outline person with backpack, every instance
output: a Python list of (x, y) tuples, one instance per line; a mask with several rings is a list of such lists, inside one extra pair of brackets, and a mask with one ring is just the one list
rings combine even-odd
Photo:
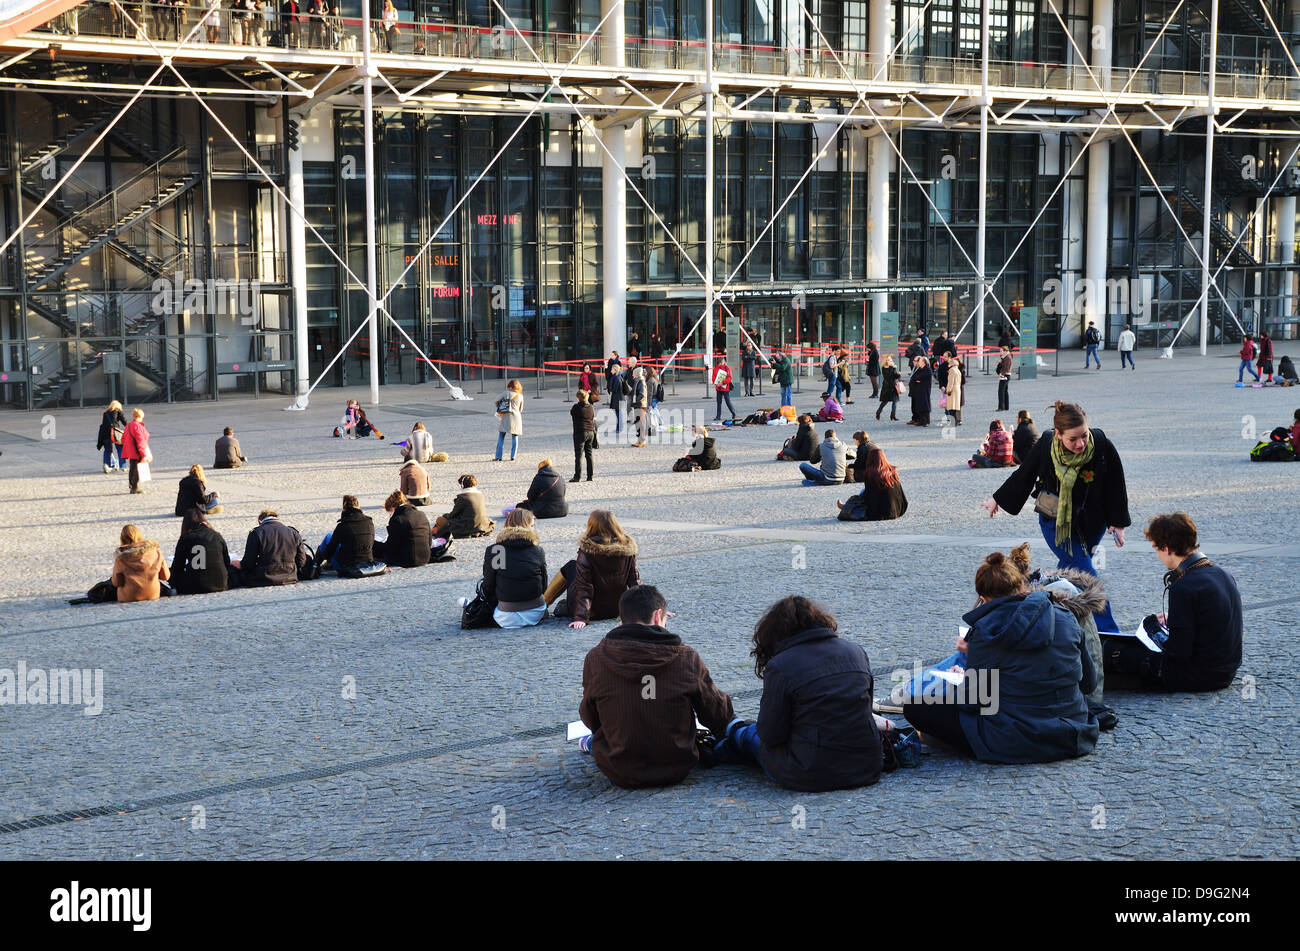
[(1243, 385), (1243, 374), (1248, 371), (1253, 375), (1257, 383), (1261, 381), (1261, 377), (1252, 366), (1256, 353), (1256, 348), (1251, 333), (1246, 333), (1243, 338), (1243, 342), (1239, 354), (1240, 360), (1237, 386)]
[(723, 356), (719, 361), (713, 368), (711, 375), (711, 381), (715, 389), (716, 399), (716, 410), (715, 421), (721, 421), (722, 406), (724, 398), (733, 422), (737, 417), (729, 395), (733, 385), (733, 377), (731, 369)]
[[(1032, 494), (1043, 538), (1058, 559), (1058, 566), (1097, 575), (1092, 558), (1106, 532), (1112, 535), (1117, 548), (1124, 546), (1124, 529), (1131, 524), (1123, 465), (1115, 446), (1100, 429), (1090, 428), (1082, 407), (1059, 400), (1054, 403), (1053, 431), (1044, 434), (991, 498), (981, 504), (992, 518), (1001, 508), (1015, 516)], [(1098, 630), (1103, 633), (1119, 631), (1108, 604), (1096, 614)]]
[(1145, 619), (1140, 637), (1102, 637), (1106, 673), (1146, 687), (1171, 691), (1211, 691), (1229, 687), (1242, 661), (1243, 612), (1240, 594), (1233, 576), (1199, 552), (1196, 525), (1185, 512), (1154, 516), (1144, 532), (1165, 568), (1164, 589), (1167, 611)]
[(1266, 376), (1269, 384), (1273, 383), (1273, 340), (1265, 329), (1261, 334), (1258, 346), (1257, 363), (1257, 376)]
[(617, 618), (619, 600), (625, 591), (641, 583), (636, 560), (637, 546), (635, 541), (626, 534), (612, 512), (598, 509), (590, 513), (583, 535), (579, 539), (577, 557), (565, 564), (550, 581), (544, 596), (549, 607), (567, 590), (569, 597), (555, 606), (555, 617), (572, 617), (569, 628), (582, 629), (588, 622)]
[(185, 514), (170, 570), (170, 583), (177, 594), (215, 593), (225, 591), (230, 587), (231, 564), (225, 539), (210, 525), (203, 512), (193, 508)]
[(1096, 359), (1096, 369), (1101, 370), (1101, 364), (1098, 349), (1102, 341), (1100, 332), (1093, 321), (1090, 321), (1084, 335), (1084, 342), (1086, 351), (1085, 360), (1085, 369), (1089, 369), (1092, 360)]
[[(640, 585), (627, 589), (618, 600), (619, 624), (585, 655), (579, 716), (592, 733), (579, 741), (582, 753), (592, 756), (598, 769), (614, 784), (623, 788), (663, 787), (681, 782), (700, 761), (696, 719), (716, 735), (722, 735), (735, 717), (730, 696), (718, 689), (700, 655), (664, 626), (671, 614), (661, 593), (651, 585)], [(653, 685), (653, 701), (646, 701), (647, 685)]]
[(317, 549), (316, 558), (317, 564), (323, 567), (328, 564), (342, 577), (357, 565), (373, 562), (374, 530), (373, 520), (362, 512), (357, 496), (345, 494), (342, 499), (342, 510), (340, 518), (333, 531), (326, 534)]
[(514, 461), (517, 455), (519, 438), (522, 434), (522, 412), (523, 406), (522, 385), (516, 378), (508, 381), (506, 389), (497, 399), (495, 406), (496, 415), (499, 419), (498, 436), (494, 461), (502, 461), (505, 435), (509, 434), (511, 438), (510, 461)]
[(837, 634), (838, 622), (824, 609), (801, 596), (787, 596), (771, 606), (754, 627), (752, 655), (763, 687), (757, 722), (733, 719), (713, 751), (718, 760), (749, 763), (760, 766), (772, 781), (784, 788), (812, 792), (868, 786), (877, 782), (883, 770), (882, 738), (871, 706), (874, 684), (869, 659), (862, 646)]
[(778, 349), (774, 351), (772, 363), (773, 382), (780, 387), (780, 406), (793, 406), (792, 393), (794, 370), (791, 358)]
[(822, 370), (826, 383), (826, 391), (834, 394), (838, 402), (842, 392), (838, 377), (838, 365), (837, 348), (828, 345), (826, 358), (822, 366)]
[(568, 480), (573, 483), (580, 481), (582, 461), (585, 455), (587, 476), (587, 481), (593, 481), (593, 451), (595, 447), (596, 433), (595, 412), (589, 402), (589, 392), (581, 389), (577, 393), (577, 399), (570, 411), (572, 423), (572, 432), (575, 470), (573, 479)]
[(897, 407), (899, 398), (898, 385), (901, 380), (901, 372), (895, 367), (893, 357), (887, 354), (882, 357), (881, 366), (882, 383), (879, 396), (880, 402), (875, 415), (876, 420), (880, 420), (882, 411), (887, 404), (890, 408), (890, 419), (897, 421)]

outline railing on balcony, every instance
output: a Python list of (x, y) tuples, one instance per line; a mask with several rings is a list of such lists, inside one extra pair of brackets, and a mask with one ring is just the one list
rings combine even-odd
[[(79, 34), (153, 43), (168, 52), (197, 25), (190, 47), (226, 46), (356, 54), (362, 44), (360, 20), (303, 14), (294, 19), (268, 9), (244, 19), (238, 10), (221, 9), (216, 18), (201, 6), (129, 4), (134, 27), (107, 5), (86, 5), (79, 16)], [(406, 20), (391, 35), (373, 23), (372, 51), (381, 56), (433, 56), (480, 61), (592, 65), (600, 63), (600, 39), (577, 34), (524, 31), (521, 37), (514, 30)], [(867, 80), (973, 87), (980, 86), (979, 60), (930, 57), (918, 60), (890, 59), (885, 67), (866, 53), (715, 43), (715, 71), (785, 77)], [(1203, 96), (1209, 91), (1206, 73), (1120, 67), (1099, 72), (1083, 66), (1027, 62), (996, 62), (990, 65), (990, 84), (999, 88), (1095, 92), (1099, 83), (1112, 94), (1124, 90), (1145, 96)], [(1215, 85), (1219, 97), (1294, 101), (1300, 98), (1300, 81), (1284, 57), (1229, 58)], [(625, 63), (628, 68), (704, 71), (706, 46), (702, 41), (630, 37), (625, 41)], [(1220, 33), (1220, 41), (1233, 48), (1232, 35)], [(58, 30), (58, 20), (41, 29)], [(1259, 51), (1258, 41), (1248, 47)]]

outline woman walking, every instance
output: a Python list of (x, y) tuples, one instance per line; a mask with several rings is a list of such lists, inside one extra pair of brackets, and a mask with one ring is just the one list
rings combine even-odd
[[(1131, 524), (1123, 466), (1117, 450), (1101, 430), (1089, 428), (1084, 410), (1076, 404), (1058, 401), (1054, 404), (1053, 431), (1042, 435), (1019, 467), (984, 504), (991, 518), (1002, 508), (1012, 515), (1018, 514), (1031, 494), (1037, 499), (1034, 507), (1044, 539), (1058, 559), (1058, 568), (1071, 568), (1096, 576), (1092, 555), (1107, 532), (1112, 534), (1117, 548), (1124, 546), (1124, 529)], [(1099, 632), (1118, 632), (1108, 603), (1095, 614)]]
[(912, 418), (907, 425), (922, 426), (930, 426), (931, 404), (931, 388), (932, 374), (926, 356), (917, 356), (914, 361), (914, 368), (908, 383), (911, 400)]
[(878, 421), (881, 417), (881, 413), (886, 405), (890, 406), (890, 420), (897, 420), (897, 405), (900, 394), (898, 390), (898, 385), (901, 379), (900, 371), (895, 367), (893, 357), (889, 355), (884, 355), (881, 362), (882, 385), (879, 395), (880, 401), (875, 417)]
[(522, 385), (518, 380), (509, 380), (505, 391), (497, 398), (496, 413), (500, 420), (498, 432), (498, 438), (494, 461), (502, 461), (505, 437), (508, 433), (511, 437), (510, 461), (515, 461), (517, 454), (519, 438), (522, 433), (522, 410), (523, 406)]
[(146, 465), (146, 481), (152, 476), (148, 474), (147, 465), (152, 459), (149, 443), (150, 435), (143, 422), (145, 414), (143, 410), (137, 407), (132, 411), (132, 421), (126, 425), (122, 436), (121, 457), (129, 461), (129, 484), (131, 494), (143, 494), (139, 486), (141, 479), (140, 465)]
[(103, 473), (120, 471), (124, 466), (122, 460), (122, 439), (126, 421), (121, 403), (114, 399), (103, 414), (97, 440), (97, 448), (102, 450)]
[(866, 372), (872, 386), (871, 398), (876, 400), (879, 396), (879, 381), (881, 365), (879, 351), (876, 344), (873, 340), (868, 344), (867, 353), (867, 363)]

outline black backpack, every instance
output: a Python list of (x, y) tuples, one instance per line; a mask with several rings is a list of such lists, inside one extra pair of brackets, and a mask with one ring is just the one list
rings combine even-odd
[(1096, 327), (1088, 327), (1086, 334), (1086, 339), (1089, 344), (1094, 345), (1098, 344), (1100, 341), (1100, 334)]
[(306, 564), (298, 570), (298, 579), (301, 581), (317, 579), (321, 577), (322, 571), (321, 567), (317, 560), (316, 553), (313, 547), (305, 542), (301, 542), (301, 549), (306, 553), (307, 557)]

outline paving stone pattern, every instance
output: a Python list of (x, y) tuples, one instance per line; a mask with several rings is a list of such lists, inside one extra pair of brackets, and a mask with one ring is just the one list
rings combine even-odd
[[(984, 765), (939, 752), (867, 789), (815, 794), (789, 792), (738, 766), (696, 772), (675, 788), (629, 792), (613, 787), (561, 732), (577, 716), (583, 655), (613, 623), (572, 630), (555, 619), (527, 631), (461, 631), (455, 598), (471, 593), (488, 539), (459, 541), (459, 561), (362, 580), (332, 580), (131, 605), (69, 606), (66, 602), (108, 575), (121, 524), (134, 521), (171, 556), (180, 524), (172, 514), (177, 481), (193, 461), (208, 465), (222, 425), (234, 425), (251, 465), (208, 475), (227, 506), (213, 521), (237, 558), (258, 510), (269, 504), (314, 543), (333, 526), (346, 491), (383, 524), (382, 499), (397, 485), (398, 441), (422, 417), (452, 461), (433, 465), (434, 515), (448, 510), (460, 472), (477, 473), (493, 513), (521, 498), (539, 459), (548, 455), (567, 477), (572, 459), (568, 407), (560, 390), (526, 394), (521, 458), (494, 463), (493, 391), (463, 403), (432, 387), (388, 387), (370, 414), (388, 440), (330, 439), (348, 391), (317, 390), (306, 412), (286, 412), (284, 396), (146, 408), (157, 477), (144, 496), (129, 496), (124, 475), (102, 475), (94, 445), (101, 409), (0, 414), (0, 666), (103, 668), (104, 708), (98, 717), (71, 706), (0, 706), (0, 858), (965, 858), (1296, 858), (1296, 612), (1298, 465), (1249, 463), (1248, 416), (1264, 435), (1300, 407), (1300, 389), (1234, 389), (1235, 359), (1226, 350), (1206, 358), (1182, 351), (1171, 361), (1139, 351), (1137, 371), (1081, 371), (1072, 352), (1062, 376), (1012, 382), (1012, 402), (1049, 426), (1051, 399), (1078, 399), (1119, 447), (1128, 475), (1133, 525), (1123, 550), (1108, 543), (1103, 577), (1121, 625), (1159, 608), (1162, 567), (1140, 533), (1149, 516), (1183, 507), (1198, 521), (1207, 552), (1236, 576), (1247, 608), (1245, 660), (1233, 687), (1207, 695), (1111, 694), (1121, 725), (1081, 761), (1017, 767)], [(1007, 473), (965, 467), (995, 412), (996, 380), (980, 374), (967, 387), (966, 424), (951, 433), (874, 420), (868, 384), (857, 385), (840, 438), (864, 427), (900, 468), (911, 509), (901, 521), (873, 525), (838, 523), (834, 503), (847, 489), (800, 487), (796, 464), (773, 461), (791, 427), (751, 427), (716, 434), (722, 470), (685, 475), (668, 471), (684, 447), (668, 443), (637, 449), (604, 437), (594, 482), (568, 486), (573, 515), (540, 525), (551, 571), (572, 557), (588, 511), (611, 507), (638, 540), (643, 579), (662, 588), (678, 616), (670, 624), (697, 648), (742, 715), (756, 715), (760, 687), (747, 652), (755, 620), (777, 597), (800, 592), (822, 601), (871, 656), (881, 697), (893, 672), (949, 653), (959, 617), (974, 602), (973, 569), (986, 551), (1031, 539), (1037, 564), (1050, 560), (1032, 515), (987, 517), (979, 505)], [(695, 379), (664, 407), (713, 417)], [(811, 409), (818, 388), (805, 379), (800, 405)], [(742, 413), (773, 401), (736, 398)], [(356, 699), (344, 699), (345, 678), (355, 678)]]

